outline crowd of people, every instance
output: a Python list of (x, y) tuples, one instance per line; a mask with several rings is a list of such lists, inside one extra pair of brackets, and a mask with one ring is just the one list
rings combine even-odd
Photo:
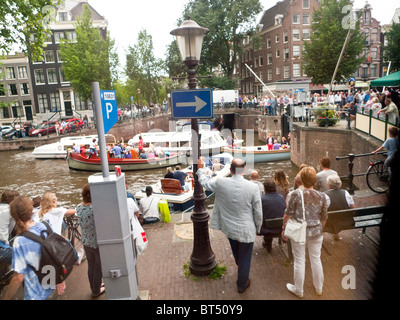
[[(305, 272), (306, 248), (308, 249), (316, 295), (322, 295), (324, 279), (322, 263), (320, 257), (323, 238), (323, 232), (331, 232), (336, 240), (340, 240), (339, 232), (348, 227), (354, 221), (328, 221), (328, 211), (347, 209), (354, 207), (354, 201), (351, 195), (345, 190), (341, 189), (341, 181), (336, 171), (330, 169), (330, 160), (327, 156), (320, 160), (321, 170), (317, 173), (315, 168), (306, 164), (301, 165), (300, 170), (292, 185), (283, 170), (276, 170), (273, 177), (260, 182), (258, 172), (254, 169), (250, 174), (250, 180), (245, 179), (246, 164), (244, 160), (236, 158), (231, 162), (231, 177), (226, 178), (214, 179), (205, 173), (204, 162), (200, 157), (198, 175), (200, 184), (206, 189), (215, 192), (215, 202), (210, 224), (210, 228), (222, 231), (228, 238), (234, 258), (238, 268), (237, 275), (237, 289), (239, 293), (243, 292), (251, 285), (249, 277), (253, 245), (257, 236), (263, 236), (263, 246), (271, 253), (273, 238), (280, 237), (287, 241), (284, 235), (285, 223), (292, 217), (298, 221), (302, 220), (303, 212), (302, 197), (304, 202), (305, 218), (307, 222), (307, 237), (306, 244), (292, 243), (292, 247), (294, 258), (294, 281), (286, 286), (288, 290), (299, 298), (303, 297)], [(270, 228), (265, 225), (264, 220), (276, 218), (283, 218), (283, 228)]]

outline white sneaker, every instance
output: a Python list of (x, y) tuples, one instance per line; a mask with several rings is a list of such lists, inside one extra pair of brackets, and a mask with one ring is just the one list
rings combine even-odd
[(82, 247), (81, 250), (80, 248), (78, 252), (77, 255), (78, 253), (78, 258), (77, 265), (80, 265), (84, 256), (84, 250)]
[(322, 296), (322, 289), (318, 290), (319, 289), (315, 289), (317, 296)]
[(301, 293), (297, 291), (296, 290), (294, 285), (289, 283), (287, 284), (286, 285), (286, 286), (289, 292), (290, 292), (299, 298), (302, 298), (303, 297), (303, 293), (301, 291)]

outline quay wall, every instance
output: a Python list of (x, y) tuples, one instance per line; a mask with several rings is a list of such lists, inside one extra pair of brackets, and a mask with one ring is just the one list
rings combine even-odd
[[(302, 124), (294, 123), (291, 135), (291, 160), (295, 165), (299, 166), (304, 163), (313, 166), (317, 171), (321, 170), (319, 159), (325, 156), (329, 157), (331, 161), (331, 168), (339, 173), (339, 177), (347, 176), (349, 172), (349, 163), (348, 159), (336, 160), (336, 157), (342, 157), (351, 154), (357, 155), (370, 153), (382, 144), (380, 141), (363, 133), (356, 130), (352, 130), (329, 127), (327, 128), (314, 126), (312, 127), (306, 127)], [(361, 174), (366, 173), (370, 162), (383, 158), (379, 155), (354, 158), (353, 174)], [(368, 189), (365, 176), (354, 177), (353, 184), (360, 189)]]

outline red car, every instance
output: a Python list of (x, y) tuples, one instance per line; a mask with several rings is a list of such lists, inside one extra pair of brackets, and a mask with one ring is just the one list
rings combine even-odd
[(75, 132), (83, 127), (84, 123), (81, 119), (77, 118), (73, 118), (71, 119), (67, 119), (64, 121), (68, 123), (67, 124), (65, 128), (65, 133), (71, 132)]
[[(49, 121), (51, 122), (46, 122), (39, 125), (35, 128), (31, 129), (28, 134), (29, 136), (33, 136), (42, 137), (42, 136), (56, 132), (55, 126), (56, 122), (57, 121)], [(62, 132), (62, 128), (60, 126), (60, 132)]]

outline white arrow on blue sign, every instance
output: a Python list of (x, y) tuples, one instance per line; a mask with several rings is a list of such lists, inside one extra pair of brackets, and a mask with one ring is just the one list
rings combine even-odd
[(113, 126), (118, 120), (118, 112), (117, 107), (116, 94), (114, 90), (100, 90), (101, 103), (103, 118), (104, 130), (104, 134), (108, 134), (107, 133)]
[(172, 91), (171, 95), (172, 117), (176, 119), (188, 119), (193, 118), (208, 119), (213, 117), (213, 96), (212, 89), (209, 88), (205, 89), (179, 90)]

